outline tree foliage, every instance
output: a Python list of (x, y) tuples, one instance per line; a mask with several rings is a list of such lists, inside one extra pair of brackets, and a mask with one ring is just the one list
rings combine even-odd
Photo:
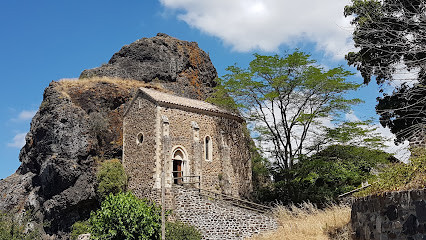
[(372, 76), (376, 76), (376, 82), (382, 83), (393, 79), (393, 75), (397, 69), (399, 65), (405, 65), (408, 69), (423, 68), (426, 58), (426, 43), (425, 39), (426, 35), (426, 19), (424, 15), (426, 9), (425, 0), (352, 0), (352, 4), (345, 7), (345, 16), (352, 16), (354, 17), (351, 23), (355, 26), (353, 37), (356, 46), (360, 51), (348, 53), (346, 57), (350, 65), (356, 66), (361, 73), (366, 83), (370, 81)]
[(329, 145), (332, 144), (348, 145), (357, 146), (362, 146), (367, 147), (371, 149), (381, 149), (387, 146), (383, 143), (388, 139), (384, 137), (376, 131), (377, 127), (372, 124), (372, 120), (362, 121), (346, 121), (341, 123), (334, 127), (325, 127), (325, 140)]
[(276, 172), (274, 174), (275, 183), (270, 189), (263, 189), (263, 201), (270, 201), (277, 200), (281, 201), (285, 204), (292, 203), (299, 203), (307, 201), (323, 206), (332, 201), (336, 201), (338, 196), (343, 193), (350, 191), (358, 187), (364, 182), (375, 178), (373, 170), (377, 170), (382, 168), (391, 162), (398, 161), (389, 154), (379, 150), (373, 150), (365, 147), (333, 145), (309, 157), (301, 159), (294, 165), (293, 169)]
[(394, 163), (383, 170), (378, 176), (378, 180), (373, 183), (372, 186), (356, 194), (357, 197), (380, 193), (388, 191), (397, 191), (415, 189), (422, 189), (426, 187), (426, 152), (424, 148), (413, 148), (409, 163), (405, 163), (401, 162)]
[(389, 127), (396, 136), (395, 142), (399, 143), (405, 140), (415, 140), (416, 137), (425, 135), (426, 125), (425, 118), (426, 120), (426, 81), (420, 80), (422, 81), (411, 86), (404, 84), (399, 87), (390, 95), (386, 94), (382, 97), (378, 99), (378, 103), (375, 110), (380, 114), (380, 122), (385, 127)]
[(111, 194), (103, 201), (100, 209), (92, 213), (89, 221), (91, 226), (91, 230), (92, 238), (97, 239), (110, 239), (114, 240), (129, 239), (148, 240), (160, 239), (161, 235), (161, 215), (160, 217), (161, 209), (153, 203), (139, 199), (129, 192), (125, 193), (120, 193), (116, 195)]
[(424, 108), (426, 100), (426, 18), (424, 14), (426, 10), (426, 2), (422, 0), (352, 0), (352, 4), (345, 7), (345, 16), (354, 16), (352, 23), (355, 27), (353, 38), (358, 51), (348, 53), (346, 57), (349, 64), (357, 67), (364, 79), (365, 84), (369, 82), (374, 75), (378, 84), (396, 80), (411, 81), (411, 83), (398, 86), (391, 95), (386, 94), (378, 99), (379, 103), (376, 108), (377, 113), (380, 114), (380, 121), (383, 126), (388, 127), (396, 134), (398, 142), (423, 134), (425, 127)]
[(98, 184), (97, 191), (101, 198), (104, 198), (110, 194), (116, 194), (125, 191), (127, 183), (127, 176), (121, 163), (119, 159), (113, 159), (111, 160), (107, 160), (101, 163), (98, 170), (96, 175)]
[(263, 149), (274, 157), (278, 166), (282, 169), (288, 169), (292, 167), (296, 159), (307, 151), (312, 143), (308, 140), (314, 134), (313, 127), (321, 125), (321, 119), (330, 118), (350, 109), (351, 105), (359, 103), (360, 99), (350, 99), (344, 97), (346, 92), (358, 89), (360, 85), (346, 80), (346, 78), (352, 74), (341, 67), (325, 70), (316, 65), (315, 61), (311, 59), (309, 55), (299, 51), (293, 53), (283, 56), (266, 56), (255, 54), (247, 69), (241, 68), (235, 65), (227, 68), (228, 73), (220, 79), (215, 96), (209, 100), (214, 103), (227, 106), (232, 109), (238, 108), (245, 116), (259, 137), (258, 140), (268, 143), (271, 148)]

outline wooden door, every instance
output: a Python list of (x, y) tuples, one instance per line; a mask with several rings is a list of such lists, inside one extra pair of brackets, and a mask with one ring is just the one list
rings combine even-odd
[(182, 161), (180, 160), (173, 160), (173, 175), (175, 179), (174, 178), (174, 183), (177, 184), (181, 184), (183, 179), (182, 178)]

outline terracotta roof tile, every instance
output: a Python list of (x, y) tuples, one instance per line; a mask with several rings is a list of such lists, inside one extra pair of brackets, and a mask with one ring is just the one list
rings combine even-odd
[(224, 114), (239, 118), (241, 119), (241, 117), (224, 109), (218, 107), (212, 104), (199, 100), (192, 99), (178, 96), (171, 94), (166, 93), (142, 87), (140, 90), (141, 91), (160, 104), (163, 103), (190, 108), (203, 110), (205, 111)]

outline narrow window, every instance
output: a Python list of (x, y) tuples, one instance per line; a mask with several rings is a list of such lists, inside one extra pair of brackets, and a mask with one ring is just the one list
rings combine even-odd
[(207, 161), (211, 161), (212, 159), (212, 142), (210, 137), (208, 136), (206, 136), (205, 139), (205, 160)]
[(139, 133), (137, 136), (137, 142), (138, 144), (142, 144), (144, 140), (144, 138), (143, 133)]

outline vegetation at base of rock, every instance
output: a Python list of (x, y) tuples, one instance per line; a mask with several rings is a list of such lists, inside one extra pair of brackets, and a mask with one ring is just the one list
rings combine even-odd
[(167, 222), (166, 225), (166, 234), (165, 239), (168, 240), (201, 240), (202, 236), (200, 232), (194, 227), (183, 223), (181, 222)]
[[(92, 218), (88, 220), (75, 222), (72, 227), (72, 230), (70, 234), (72, 240), (77, 239), (79, 235), (91, 232), (95, 239), (104, 239), (104, 237), (108, 237), (108, 239), (121, 239), (122, 236), (126, 236), (126, 239), (159, 239), (158, 232), (161, 225), (160, 214), (161, 209), (153, 204), (146, 201), (135, 198), (133, 194), (129, 193), (125, 193), (127, 194), (111, 195), (104, 201), (109, 201), (108, 205), (102, 203), (102, 208), (96, 212), (92, 212)], [(202, 236), (200, 232), (194, 227), (181, 222), (166, 222), (166, 240), (201, 240)], [(124, 229), (136, 229), (144, 224), (147, 226), (135, 233), (130, 233), (113, 236), (108, 234), (112, 232), (118, 232)], [(102, 231), (107, 233), (106, 235), (98, 236), (93, 235), (94, 227), (92, 226), (93, 222), (98, 222), (98, 227), (103, 224)], [(114, 209), (111, 204), (117, 203), (118, 200), (121, 203)], [(129, 212), (123, 212), (134, 207), (140, 208)], [(113, 225), (119, 223), (119, 227), (115, 225), (113, 229), (106, 229)], [(154, 233), (147, 234), (143, 231), (149, 232), (149, 229), (152, 229)], [(103, 211), (102, 218), (100, 213), (98, 212)], [(148, 216), (151, 220), (144, 219)], [(152, 224), (151, 228), (147, 225)], [(130, 220), (126, 218), (130, 216)], [(117, 216), (112, 215), (117, 214)]]
[(90, 233), (90, 225), (88, 220), (86, 221), (80, 221), (76, 222), (72, 225), (71, 237), (72, 240), (76, 240), (77, 239), (79, 235), (83, 234)]
[(261, 235), (254, 236), (248, 240), (293, 240), (297, 239), (312, 240), (352, 240), (350, 224), (349, 225), (351, 210), (349, 206), (341, 205), (331, 205), (324, 209), (320, 210), (310, 203), (304, 203), (298, 205), (280, 206), (276, 207), (275, 214), (280, 224), (277, 230), (273, 232), (265, 233)]
[(350, 110), (350, 106), (360, 103), (360, 99), (347, 98), (345, 94), (358, 89), (360, 85), (347, 80), (352, 73), (339, 67), (328, 70), (322, 68), (307, 54), (296, 50), (292, 54), (267, 56), (255, 54), (247, 69), (236, 66), (230, 66), (226, 69), (229, 73), (218, 79), (219, 83), (210, 101), (215, 102), (220, 105), (227, 105), (231, 108), (238, 108), (252, 126), (256, 126), (252, 130), (258, 137), (258, 141), (263, 142), (264, 152), (269, 152), (276, 165), (283, 169), (290, 169), (300, 156), (308, 149), (317, 149), (316, 144), (323, 141), (306, 141), (314, 135), (320, 136), (314, 132), (315, 126), (322, 126), (321, 118), (338, 116), (343, 112)]
[(109, 239), (113, 240), (132, 239), (160, 239), (161, 231), (161, 219), (160, 215), (161, 209), (153, 203), (146, 200), (139, 199), (130, 192), (120, 193), (116, 195), (110, 194), (102, 203), (100, 209), (95, 212), (92, 212), (89, 222), (91, 226), (92, 239)]
[(416, 148), (411, 150), (412, 155), (408, 164), (402, 162), (393, 164), (384, 169), (378, 176), (377, 181), (373, 183), (370, 187), (355, 194), (356, 197), (361, 197), (373, 194), (379, 194), (384, 192), (414, 189), (421, 189), (426, 187), (426, 150), (422, 148)]
[(30, 220), (30, 216), (25, 214), (23, 216), (19, 214), (15, 215), (10, 213), (4, 213), (0, 212), (0, 240), (31, 240), (42, 239), (39, 233), (36, 229), (32, 229), (29, 224)]
[(117, 194), (126, 190), (127, 182), (127, 176), (123, 167), (119, 159), (112, 159), (110, 160), (106, 160), (101, 163), (97, 171), (96, 175), (98, 184), (97, 188), (97, 192), (101, 198), (104, 198), (111, 194)]
[(279, 201), (284, 204), (299, 203), (307, 201), (317, 204), (321, 207), (326, 206), (329, 202), (337, 201), (338, 195), (355, 189), (363, 183), (367, 181), (371, 182), (375, 180), (374, 171), (385, 170), (389, 163), (397, 161), (391, 154), (378, 150), (374, 150), (364, 147), (333, 145), (318, 153), (300, 160), (292, 169), (283, 171), (280, 169), (271, 171), (275, 180), (273, 184), (265, 188), (261, 189), (257, 196), (263, 202)]

